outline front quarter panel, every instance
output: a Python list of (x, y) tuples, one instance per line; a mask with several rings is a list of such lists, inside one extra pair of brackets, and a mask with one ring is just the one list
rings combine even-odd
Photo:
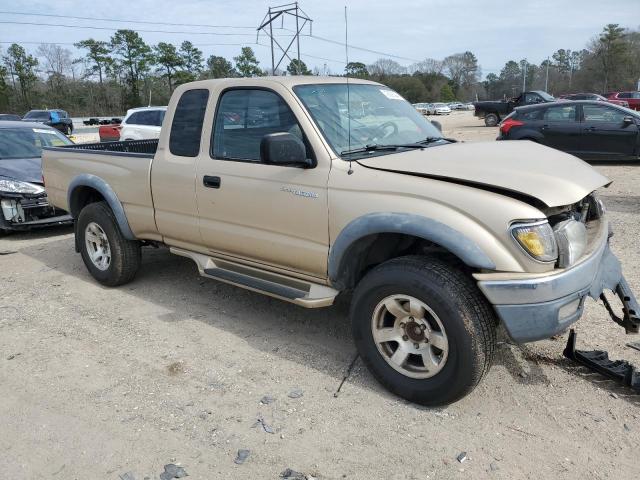
[[(444, 181), (371, 169), (352, 162), (352, 174), (348, 174), (349, 163), (340, 159), (335, 159), (331, 170), (329, 199), (330, 219), (329, 231), (332, 251), (337, 244), (340, 249), (344, 241), (339, 238), (349, 224), (360, 218), (382, 213), (400, 213), (418, 222), (421, 217), (430, 223), (443, 225), (449, 233), (449, 239), (456, 235), (477, 248), (465, 259), (463, 251), (469, 251), (468, 247), (461, 244), (458, 253), (450, 246), (442, 245), (474, 268), (511, 272), (542, 272), (551, 270), (554, 266), (536, 262), (525, 255), (510, 237), (509, 226), (511, 221), (545, 218), (544, 214), (530, 205), (512, 198), (483, 190)], [(490, 261), (473, 264), (469, 258), (484, 258)], [(331, 252), (330, 256), (335, 261), (335, 253)], [(390, 154), (389, 163), (394, 161)]]

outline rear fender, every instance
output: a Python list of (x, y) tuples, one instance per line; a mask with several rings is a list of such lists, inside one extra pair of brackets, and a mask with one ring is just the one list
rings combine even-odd
[(82, 174), (77, 176), (70, 182), (68, 190), (67, 199), (70, 213), (75, 221), (84, 205), (80, 203), (80, 192), (83, 187), (88, 187), (98, 192), (104, 199), (112, 210), (119, 227), (124, 237), (129, 240), (137, 240), (130, 227), (123, 207), (117, 196), (113, 190), (103, 179), (91, 174)]

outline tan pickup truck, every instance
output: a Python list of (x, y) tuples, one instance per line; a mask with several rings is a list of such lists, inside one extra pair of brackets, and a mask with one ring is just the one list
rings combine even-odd
[(495, 350), (497, 328), (500, 323), (515, 342), (536, 341), (559, 333), (581, 317), (586, 296), (598, 299), (604, 289), (614, 290), (623, 301), (624, 318), (619, 321), (630, 331), (638, 331), (637, 304), (608, 245), (609, 226), (596, 190), (610, 181), (575, 157), (529, 142), (459, 143), (446, 138), (395, 91), (374, 82), (308, 76), (209, 80), (181, 85), (172, 96), (159, 139), (47, 148), (43, 156), (43, 171), (50, 203), (70, 212), (75, 220), (76, 246), (92, 276), (104, 285), (116, 286), (132, 280), (140, 266), (141, 246), (163, 243), (174, 253), (194, 259), (201, 275), (311, 308), (329, 306), (340, 292), (352, 293), (351, 315), (356, 348), (375, 377), (390, 390), (409, 400), (428, 405), (448, 404), (469, 393), (489, 370)]

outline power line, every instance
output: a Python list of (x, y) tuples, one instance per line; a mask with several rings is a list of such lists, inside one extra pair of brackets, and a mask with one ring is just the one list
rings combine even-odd
[[(37, 13), (25, 12), (0, 11), (0, 14), (49, 17), (96, 21), (105, 21), (121, 23), (132, 23), (154, 25), (181, 26), (192, 27), (217, 28), (248, 29), (255, 30), (254, 26), (222, 25), (200, 24), (161, 22), (137, 20), (125, 20), (109, 18), (88, 17), (67, 15)], [(45, 26), (50, 26), (82, 29), (82, 28), (102, 30), (117, 30), (117, 28), (56, 24), (52, 24), (32, 22), (4, 21), (0, 21), (0, 23)], [(206, 35), (248, 36), (251, 34), (239, 34), (223, 32), (195, 32), (175, 31), (153, 30), (142, 30), (136, 29), (136, 31), (147, 33), (160, 33), (183, 34)], [(357, 50), (393, 58), (415, 62), (419, 62), (420, 60), (353, 45), (348, 45), (349, 48)], [(343, 42), (320, 36), (314, 35), (302, 35), (310, 38), (341, 46), (344, 46)], [(293, 30), (286, 28), (281, 29), (293, 32)]]
[(0, 11), (0, 14), (4, 14), (28, 16), (34, 16), (62, 18), (97, 21), (106, 21), (124, 23), (132, 23), (156, 25), (181, 26), (194, 27), (221, 28), (246, 29), (256, 30), (254, 26), (217, 25), (203, 24), (177, 23), (136, 20), (127, 20), (106, 18), (74, 16), (66, 15), (50, 14), (23, 12)]
[[(305, 54), (301, 53), (300, 56), (305, 57), (322, 60), (337, 63), (342, 65), (346, 65), (344, 60), (340, 60), (323, 57), (309, 54)], [(260, 43), (256, 43), (252, 45), (255, 45), (270, 48), (270, 45), (268, 45)], [(198, 44), (200, 45), (193, 44), (196, 46), (203, 46), (203, 44)]]
[[(394, 58), (416, 62), (420, 62), (421, 60), (410, 58), (375, 50), (348, 44), (347, 48), (363, 51), (380, 55), (387, 57)], [(318, 40), (334, 44), (341, 46), (345, 46), (345, 43), (340, 41), (330, 39), (325, 37), (314, 35), (301, 35), (309, 38)], [(284, 30), (293, 31), (287, 28), (282, 28)]]
[[(382, 56), (415, 62), (420, 62), (421, 60), (401, 56), (383, 52), (362, 47), (355, 46), (349, 44), (348, 47), (350, 49), (358, 50), (376, 54)], [(314, 35), (308, 37), (314, 39), (315, 39), (334, 44), (344, 46), (344, 42), (341, 42), (327, 38)]]
[[(3, 21), (0, 21), (0, 24), (9, 24), (26, 25), (41, 26), (58, 27), (82, 29), (97, 30), (103, 30), (112, 31), (119, 30), (118, 28), (110, 27), (88, 26), (43, 23), (33, 22)], [(227, 36), (249, 36), (253, 37), (253, 34), (220, 32), (204, 32), (182, 31), (152, 30), (136, 29), (135, 32), (152, 33), (179, 34), (190, 35), (204, 35)], [(283, 37), (291, 37), (294, 35), (279, 35)]]

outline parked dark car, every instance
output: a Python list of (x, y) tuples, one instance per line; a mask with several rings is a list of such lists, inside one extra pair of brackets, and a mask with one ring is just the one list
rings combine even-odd
[(13, 230), (27, 230), (32, 228), (72, 223), (72, 218), (64, 211), (50, 206), (45, 192), (41, 166), (41, 154), (43, 146), (61, 146), (74, 143), (53, 128), (38, 123), (6, 121), (0, 123), (0, 235)]
[(624, 107), (629, 107), (629, 103), (626, 101), (613, 98), (609, 99), (605, 97), (598, 94), (590, 93), (575, 93), (573, 94), (560, 95), (559, 99), (576, 101), (574, 100), (585, 100), (602, 101), (607, 102)]
[(520, 106), (550, 102), (556, 101), (554, 97), (543, 91), (529, 91), (521, 94), (517, 97), (509, 100), (495, 101), (483, 101), (474, 103), (475, 112), (474, 115), (480, 118), (484, 118), (485, 125), (492, 127), (498, 125), (498, 123), (516, 108)]
[(640, 91), (628, 91), (624, 92), (609, 92), (604, 95), (610, 100), (614, 99), (617, 100), (622, 100), (628, 102), (629, 108), (635, 110), (640, 111)]
[(0, 114), (0, 121), (18, 121), (22, 120), (20, 116), (19, 115), (11, 114)]
[(518, 108), (501, 123), (499, 140), (529, 140), (573, 154), (587, 160), (638, 160), (640, 156), (640, 114), (630, 109), (599, 101), (564, 101), (551, 104), (535, 105)]
[(23, 121), (44, 123), (55, 128), (66, 135), (70, 135), (73, 131), (73, 123), (67, 112), (59, 109), (55, 109), (51, 110), (31, 110), (23, 117)]

